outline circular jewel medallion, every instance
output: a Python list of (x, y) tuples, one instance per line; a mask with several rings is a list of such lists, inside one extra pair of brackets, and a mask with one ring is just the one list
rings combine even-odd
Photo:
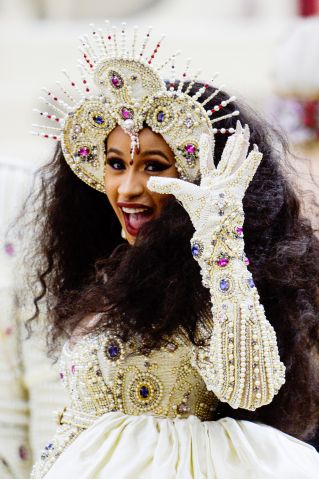
[(129, 396), (132, 402), (137, 409), (142, 412), (149, 411), (155, 408), (159, 403), (162, 397), (163, 388), (158, 378), (150, 373), (142, 373), (138, 374), (132, 382), (129, 388)]

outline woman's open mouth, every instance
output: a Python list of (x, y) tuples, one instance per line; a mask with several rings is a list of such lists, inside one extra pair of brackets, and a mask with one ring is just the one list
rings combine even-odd
[(121, 209), (123, 213), (126, 228), (129, 234), (133, 236), (136, 236), (138, 232), (142, 225), (151, 220), (153, 216), (153, 208), (134, 208), (122, 207)]

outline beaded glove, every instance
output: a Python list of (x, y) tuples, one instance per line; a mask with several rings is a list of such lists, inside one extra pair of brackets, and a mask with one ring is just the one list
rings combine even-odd
[(249, 261), (245, 255), (243, 230), (244, 216), (242, 201), (248, 186), (254, 175), (262, 158), (256, 144), (247, 157), (249, 145), (249, 130), (247, 125), (243, 129), (238, 121), (236, 131), (227, 141), (220, 161), (216, 169), (213, 159), (214, 140), (207, 135), (203, 135), (200, 142), (199, 158), (201, 174), (200, 186), (178, 179), (151, 176), (147, 184), (148, 188), (155, 192), (174, 195), (188, 213), (195, 229), (194, 235), (191, 241), (192, 255), (200, 264), (203, 285), (209, 289), (211, 294), (213, 327), (208, 340), (203, 346), (193, 346), (193, 364), (200, 371), (208, 389), (213, 391), (220, 401), (229, 403), (233, 408), (243, 408), (252, 410), (269, 403), (285, 381), (285, 367), (280, 361), (275, 331), (267, 319), (251, 274), (247, 268)]

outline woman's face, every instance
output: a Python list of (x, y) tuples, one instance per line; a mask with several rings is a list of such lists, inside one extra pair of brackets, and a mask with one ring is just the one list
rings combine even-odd
[(105, 177), (105, 192), (120, 222), (129, 243), (134, 244), (139, 228), (145, 223), (159, 216), (170, 195), (166, 195), (152, 192), (146, 186), (148, 180), (151, 176), (178, 177), (178, 172), (176, 168), (174, 154), (161, 135), (155, 133), (149, 128), (145, 128), (139, 132), (139, 138), (140, 148), (138, 153), (135, 153), (132, 161), (130, 154), (131, 140), (128, 134), (123, 131), (118, 125), (108, 136), (107, 143)]

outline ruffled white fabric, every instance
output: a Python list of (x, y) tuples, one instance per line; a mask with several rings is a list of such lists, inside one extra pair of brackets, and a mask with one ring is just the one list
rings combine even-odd
[(170, 479), (302, 479), (318, 479), (319, 467), (319, 455), (314, 448), (269, 426), (226, 418), (210, 422), (201, 422), (195, 415), (185, 419), (171, 419), (145, 415), (139, 416), (126, 415), (120, 412), (112, 412), (104, 415), (85, 431), (65, 450), (46, 475), (45, 479)]

